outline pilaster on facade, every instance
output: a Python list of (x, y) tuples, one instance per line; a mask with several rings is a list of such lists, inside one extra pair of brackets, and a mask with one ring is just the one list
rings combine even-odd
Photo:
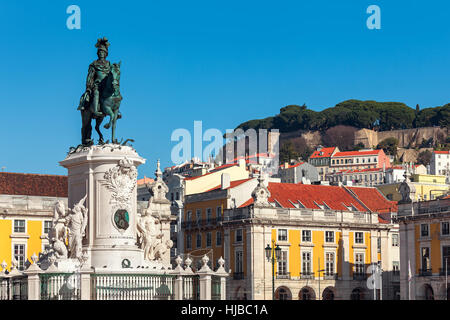
[(350, 246), (349, 237), (349, 230), (346, 228), (341, 229), (341, 230), (343, 246), (342, 253), (342, 259), (341, 263), (342, 267), (341, 266), (342, 278), (345, 282), (346, 281), (350, 280), (350, 264), (348, 263), (350, 260), (350, 255), (349, 250)]

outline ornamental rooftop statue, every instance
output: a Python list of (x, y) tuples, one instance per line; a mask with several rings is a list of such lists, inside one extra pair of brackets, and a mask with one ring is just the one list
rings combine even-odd
[(82, 146), (90, 146), (95, 143), (91, 137), (92, 129), (91, 121), (95, 119), (96, 123), (95, 128), (99, 136), (99, 144), (104, 144), (102, 133), (100, 131), (100, 125), (105, 117), (109, 116), (109, 122), (103, 127), (107, 129), (112, 128), (112, 143), (118, 143), (115, 137), (116, 121), (122, 117), (119, 109), (122, 98), (119, 88), (120, 86), (120, 62), (111, 64), (107, 59), (109, 43), (106, 37), (98, 39), (96, 45), (98, 59), (93, 62), (89, 65), (88, 74), (86, 82), (86, 90), (81, 97), (78, 109), (81, 111), (82, 123)]

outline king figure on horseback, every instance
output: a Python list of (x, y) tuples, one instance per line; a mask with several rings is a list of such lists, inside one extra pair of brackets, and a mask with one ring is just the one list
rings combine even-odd
[(99, 127), (105, 116), (110, 116), (110, 122), (104, 126), (107, 130), (112, 126), (112, 143), (117, 143), (115, 136), (115, 130), (116, 120), (121, 118), (119, 108), (122, 97), (119, 90), (120, 78), (120, 64), (111, 64), (107, 59), (109, 43), (106, 37), (102, 39), (98, 39), (96, 45), (98, 59), (93, 62), (89, 65), (88, 74), (86, 82), (86, 90), (80, 98), (80, 103), (78, 108), (81, 112), (82, 120), (82, 145), (92, 145), (93, 141), (91, 138), (92, 129), (91, 120), (96, 119), (96, 124), (95, 128), (99, 135), (99, 143), (104, 144), (103, 137), (100, 131)]

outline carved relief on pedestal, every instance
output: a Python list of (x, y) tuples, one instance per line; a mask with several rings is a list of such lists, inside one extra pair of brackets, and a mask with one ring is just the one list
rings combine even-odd
[(129, 213), (132, 212), (132, 202), (133, 192), (136, 186), (137, 180), (137, 172), (136, 168), (133, 164), (133, 161), (125, 157), (121, 160), (120, 160), (118, 165), (108, 170), (104, 175), (106, 182), (106, 187), (111, 191), (110, 202), (112, 206), (112, 212), (111, 216), (112, 222), (115, 227), (119, 232), (123, 232), (128, 229), (130, 221)]

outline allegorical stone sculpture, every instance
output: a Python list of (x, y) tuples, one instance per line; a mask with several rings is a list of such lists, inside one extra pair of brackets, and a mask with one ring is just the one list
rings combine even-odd
[(107, 59), (109, 43), (106, 37), (97, 40), (96, 46), (98, 59), (91, 63), (88, 70), (88, 74), (86, 82), (86, 90), (81, 97), (78, 109), (81, 111), (82, 123), (82, 145), (87, 146), (93, 145), (94, 142), (91, 136), (92, 132), (92, 128), (91, 121), (95, 118), (96, 122), (95, 128), (99, 136), (99, 144), (104, 144), (103, 136), (99, 128), (105, 116), (109, 116), (109, 122), (104, 127), (107, 129), (112, 128), (112, 143), (118, 143), (115, 137), (116, 121), (122, 117), (119, 109), (122, 98), (120, 91), (120, 62), (111, 64)]
[(172, 241), (164, 236), (163, 225), (163, 215), (170, 216), (170, 203), (166, 197), (168, 190), (167, 186), (162, 179), (162, 173), (160, 169), (160, 163), (158, 159), (157, 166), (157, 170), (155, 171), (156, 179), (151, 185), (148, 185), (150, 196), (148, 203), (148, 206), (143, 215), (138, 221), (137, 226), (138, 235), (140, 239), (140, 246), (144, 251), (144, 259), (150, 261), (163, 262), (166, 254), (173, 245)]
[(144, 216), (140, 218), (137, 224), (137, 229), (140, 235), (141, 247), (144, 251), (144, 259), (150, 261), (155, 260), (155, 250), (157, 246), (160, 242), (163, 237), (163, 233), (161, 232), (159, 219), (158, 219), (152, 215), (151, 211), (147, 210)]
[(52, 221), (52, 227), (49, 233), (48, 238), (51, 245), (51, 250), (46, 254), (54, 255), (58, 259), (63, 259), (68, 257), (68, 253), (67, 248), (65, 243), (68, 234), (68, 230), (65, 224), (65, 220), (66, 212), (64, 204), (62, 201), (58, 201), (55, 205), (54, 210), (54, 215)]
[(69, 258), (73, 258), (82, 259), (82, 240), (85, 234), (88, 219), (87, 215), (88, 209), (84, 205), (87, 195), (86, 195), (76, 204), (74, 205), (73, 209), (69, 209), (70, 214), (67, 215), (66, 220), (66, 224), (68, 228), (68, 240)]

